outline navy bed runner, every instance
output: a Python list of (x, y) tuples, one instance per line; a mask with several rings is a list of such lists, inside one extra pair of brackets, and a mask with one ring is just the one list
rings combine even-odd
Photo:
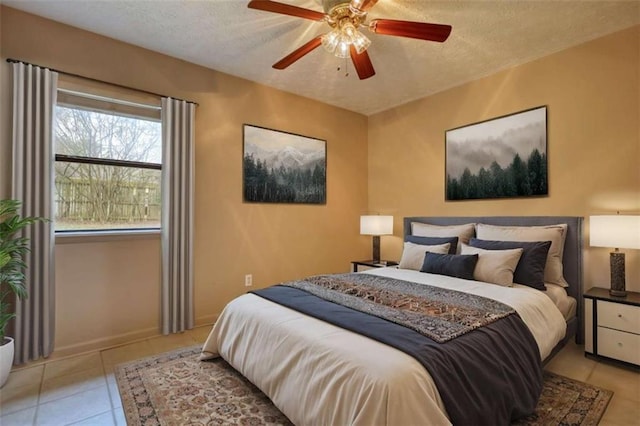
[(250, 292), (263, 298), (373, 339), (403, 351), (417, 360), (424, 366), (434, 380), (451, 421), (455, 425), (507, 425), (518, 418), (531, 414), (535, 409), (542, 390), (542, 368), (537, 345), (531, 333), (518, 315), (510, 315), (444, 343), (439, 343), (411, 329), (390, 321), (325, 300), (304, 290), (283, 285), (276, 285), (271, 287)]

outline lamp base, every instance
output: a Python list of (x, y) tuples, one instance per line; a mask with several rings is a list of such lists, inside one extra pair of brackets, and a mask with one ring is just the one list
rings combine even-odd
[(625, 291), (621, 291), (610, 289), (609, 293), (610, 293), (611, 296), (618, 297), (625, 297), (627, 296), (627, 292)]
[(380, 263), (380, 236), (375, 235), (374, 237), (373, 235), (372, 248), (372, 259), (374, 263)]
[(627, 293), (625, 290), (625, 254), (617, 251), (610, 253), (610, 261), (611, 283), (610, 295), (618, 297), (626, 297)]

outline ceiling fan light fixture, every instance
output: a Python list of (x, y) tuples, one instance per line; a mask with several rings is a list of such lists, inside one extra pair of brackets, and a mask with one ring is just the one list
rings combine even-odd
[(356, 33), (358, 32), (354, 26), (351, 22), (346, 22), (342, 24), (340, 28), (343, 35), (344, 35), (350, 40), (352, 40)]
[(321, 42), (326, 51), (333, 53), (336, 57), (343, 58), (350, 58), (350, 46), (353, 45), (359, 55), (366, 50), (372, 42), (365, 36), (350, 22), (345, 22), (340, 25), (336, 25), (329, 33), (324, 34), (321, 38)]
[(334, 53), (335, 52), (341, 37), (340, 31), (335, 29), (330, 32), (325, 34), (321, 37), (321, 42), (326, 51), (330, 53)]
[(371, 41), (359, 31), (357, 31), (356, 34), (353, 39), (353, 44), (358, 54), (360, 54), (366, 50), (371, 44)]
[(344, 33), (340, 38), (340, 40), (336, 48), (334, 53), (336, 57), (343, 58), (349, 58), (350, 56), (350, 50), (351, 40), (344, 36)]

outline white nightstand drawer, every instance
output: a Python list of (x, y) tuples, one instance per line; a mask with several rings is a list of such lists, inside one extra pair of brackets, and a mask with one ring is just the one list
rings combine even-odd
[(640, 334), (640, 308), (636, 306), (608, 302), (599, 300), (597, 303), (597, 318), (598, 326), (602, 326), (631, 333)]
[(634, 364), (640, 365), (640, 335), (623, 332), (601, 327), (598, 327), (598, 354), (604, 356)]

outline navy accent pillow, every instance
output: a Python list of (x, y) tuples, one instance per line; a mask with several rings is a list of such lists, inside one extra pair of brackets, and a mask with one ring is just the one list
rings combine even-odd
[(546, 264), (548, 252), (552, 241), (530, 242), (484, 240), (473, 238), (469, 242), (469, 246), (490, 250), (498, 250), (522, 248), (523, 252), (514, 272), (513, 282), (519, 284), (525, 285), (542, 291), (546, 291), (544, 284), (544, 271)]
[(415, 244), (426, 245), (439, 245), (443, 244), (450, 243), (449, 254), (456, 254), (458, 241), (458, 237), (428, 237), (408, 235), (405, 238), (405, 242), (410, 242)]
[(476, 264), (478, 260), (478, 254), (468, 255), (440, 254), (427, 252), (424, 261), (421, 271), (422, 272), (444, 275), (470, 280), (474, 280), (474, 272)]

